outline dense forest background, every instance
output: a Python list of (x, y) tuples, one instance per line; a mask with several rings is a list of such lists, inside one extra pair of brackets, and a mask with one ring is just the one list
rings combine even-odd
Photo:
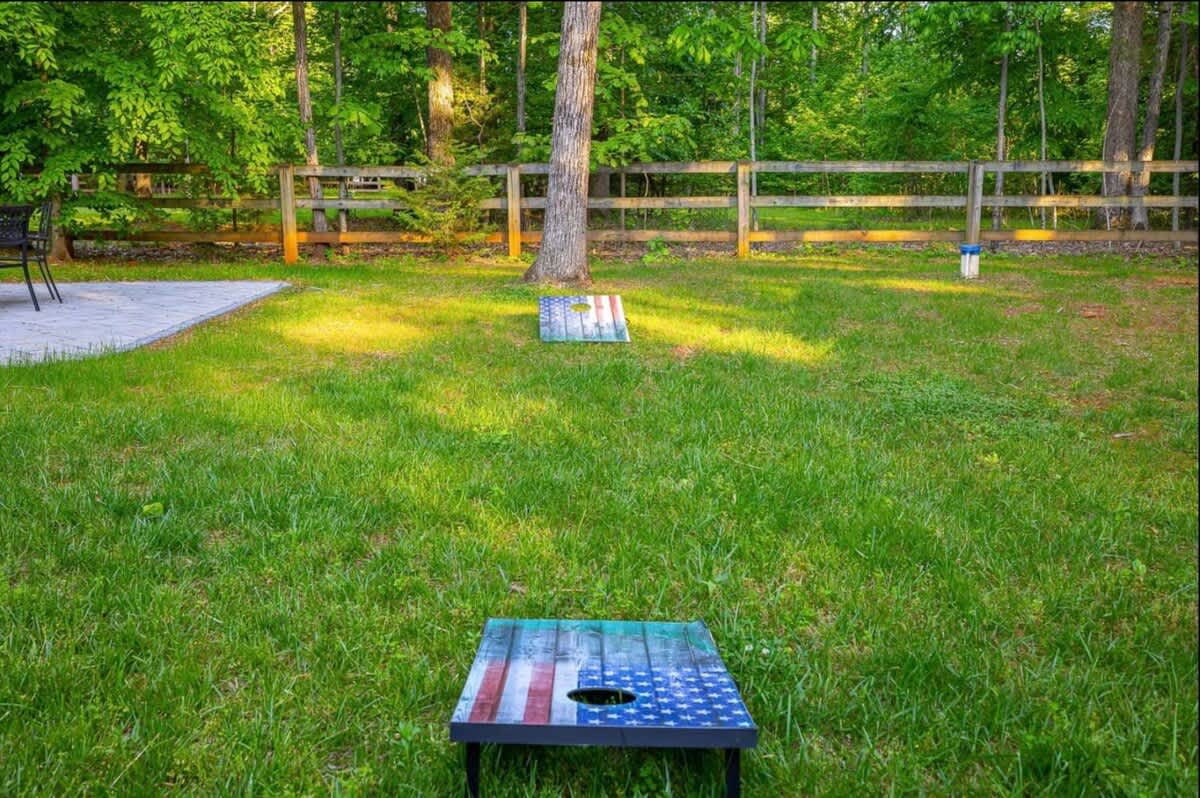
[[(1002, 116), (1004, 158), (1037, 158), (1043, 141), (1049, 158), (1099, 158), (1104, 145), (1113, 3), (723, 2), (606, 2), (602, 14), (592, 155), (595, 164), (698, 159), (942, 159), (995, 158)], [(0, 194), (40, 196), (63, 187), (72, 173), (102, 173), (106, 164), (134, 161), (206, 163), (225, 190), (269, 191), (276, 163), (305, 161), (305, 130), (298, 112), (293, 5), (280, 2), (186, 3), (42, 3), (0, 3)], [(547, 159), (562, 5), (548, 2), (453, 2), (449, 31), (429, 26), (427, 3), (397, 2), (298, 3), (307, 23), (307, 67), (319, 161), (333, 163), (335, 126), (341, 127), (346, 164), (413, 163), (428, 150), (431, 121), (427, 84), (436, 77), (430, 52), (449, 53), (452, 60), (453, 135), (459, 158), (481, 163)], [(1156, 157), (1171, 158), (1179, 118), (1185, 159), (1197, 157), (1196, 3), (1175, 3), (1170, 28)], [(1145, 3), (1138, 91), (1143, 108), (1151, 85), (1163, 4)], [(339, 32), (345, 84), (337, 100), (334, 77), (335, 27)], [(524, 102), (517, 98), (522, 37), (525, 41)], [(1001, 70), (1007, 70), (1005, 108), (1000, 110)]]

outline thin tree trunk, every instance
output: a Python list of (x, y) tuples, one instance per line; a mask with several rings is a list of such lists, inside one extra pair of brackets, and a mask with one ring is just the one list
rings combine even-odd
[(869, 39), (871, 12), (870, 2), (863, 2), (863, 35), (862, 46), (861, 75), (864, 79), (868, 76), (869, 70)]
[[(756, 84), (759, 59), (756, 55), (752, 60), (749, 79), (748, 109), (749, 141), (749, 157), (752, 162), (757, 159), (757, 151), (756, 140), (757, 136), (756, 115)], [(752, 22), (756, 39), (758, 34), (758, 0), (754, 0), (752, 4)], [(757, 196), (757, 170), (751, 169), (751, 197)], [(756, 209), (751, 210), (752, 224), (756, 223), (757, 217)]]
[(478, 87), (481, 98), (486, 92), (486, 51), (484, 45), (486, 44), (487, 22), (485, 12), (485, 3), (481, 1), (477, 3), (477, 14), (478, 34), (480, 41), (480, 49), (478, 59)]
[[(444, 165), (452, 165), (454, 161), (452, 145), (453, 113), (452, 57), (450, 52), (440, 47), (431, 45), (427, 49), (427, 63), (433, 75), (428, 83), (428, 96), (429, 112), (427, 156), (434, 162)], [(428, 29), (449, 33), (452, 27), (450, 2), (430, 0), (426, 3)]]
[[(74, 254), (69, 239), (64, 232), (61, 224), (57, 222), (61, 212), (61, 195), (56, 194), (51, 197), (51, 217), (52, 221), (51, 232), (51, 239), (49, 247), (49, 259), (54, 262), (72, 262)], [(72, 191), (79, 190), (73, 186)]]
[[(232, 164), (237, 164), (236, 145), (236, 129), (230, 129), (230, 160)], [(238, 210), (235, 206), (231, 211), (232, 226), (234, 231), (238, 231), (239, 218), (238, 215)]]
[[(134, 194), (140, 198), (150, 198), (153, 193), (153, 188), (151, 176), (147, 173), (138, 173), (134, 175), (133, 184)], [(135, 142), (135, 158), (140, 162), (146, 162), (148, 159), (148, 145), (146, 141), (140, 139)]]
[(812, 18), (811, 29), (814, 36), (814, 40), (811, 47), (810, 62), (810, 84), (816, 84), (817, 65), (818, 49), (815, 41), (815, 37), (819, 28), (819, 6), (815, 1), (812, 5)]
[[(335, 91), (335, 104), (340, 108), (343, 92), (343, 64), (341, 50), (341, 31), (340, 8), (334, 6), (333, 36), (333, 48)], [(335, 153), (338, 166), (345, 166), (345, 159), (342, 124), (339, 116), (335, 121), (334, 131), (335, 139)], [(348, 210), (343, 208), (338, 210), (338, 231), (344, 233), (348, 231)], [(339, 198), (348, 199), (349, 195), (346, 177), (341, 177), (338, 182), (339, 188)], [(342, 253), (346, 252), (349, 248), (343, 244)]]
[(552, 133), (550, 165), (542, 246), (534, 263), (524, 276), (527, 281), (589, 283), (591, 279), (587, 256), (587, 191), (598, 33), (602, 2), (566, 2), (564, 6)]
[[(1038, 38), (1037, 54), (1038, 60), (1037, 86), (1038, 90), (1040, 137), (1039, 159), (1043, 161), (1047, 160), (1047, 128), (1044, 83), (1044, 54), (1040, 21), (1035, 18), (1035, 32)], [(1042, 171), (1040, 175), (1040, 194), (1044, 196), (1048, 193), (1049, 172)], [(1041, 228), (1046, 229), (1046, 208), (1040, 208)]]
[(516, 83), (516, 132), (523, 134), (526, 130), (526, 65), (527, 43), (527, 3), (523, 0), (519, 4), (519, 16), (518, 49)]
[[(869, 91), (868, 85), (869, 67), (869, 39), (871, 23), (871, 2), (862, 2), (863, 15), (861, 73), (861, 88), (859, 96), (859, 103), (860, 123), (864, 133), (867, 124), (866, 113), (866, 107)], [(866, 156), (866, 135), (861, 135), (860, 140), (860, 153)]]
[[(596, 172), (589, 175), (588, 188), (588, 196), (598, 198), (607, 198), (611, 196), (611, 173)], [(607, 227), (610, 220), (610, 212), (606, 210), (599, 210), (593, 212), (604, 224), (603, 226)]]
[[(1001, 66), (997, 123), (997, 161), (1005, 161), (1006, 153), (1006, 141), (1005, 134), (1008, 92), (1008, 77), (1009, 55), (1005, 51), (1002, 55)], [(992, 230), (1000, 230), (1003, 222), (1003, 208), (998, 205), (993, 208), (992, 219)], [(995, 177), (995, 197), (1003, 197), (1004, 172), (998, 171)], [(1012, 9), (1005, 7), (1005, 23), (1004, 30), (1006, 34), (1010, 33), (1012, 25), (1010, 13)]]
[[(1103, 151), (1104, 160), (1129, 161), (1134, 152), (1144, 3), (1133, 0), (1122, 0), (1114, 3), (1107, 96), (1107, 107)], [(1131, 172), (1126, 170), (1121, 172), (1105, 173), (1103, 183), (1103, 196), (1116, 196), (1128, 194)], [(1104, 208), (1101, 217), (1106, 227), (1111, 227), (1114, 219), (1119, 225), (1124, 217), (1117, 209)]]
[[(1174, 98), (1175, 112), (1175, 133), (1173, 156), (1174, 160), (1180, 160), (1182, 156), (1183, 128), (1184, 119), (1183, 112), (1183, 88), (1187, 75), (1187, 70), (1189, 50), (1188, 35), (1188, 27), (1186, 16), (1181, 14), (1180, 27), (1179, 66)], [(1177, 171), (1173, 176), (1173, 197), (1180, 197), (1180, 175)], [(1179, 208), (1172, 208), (1172, 231), (1179, 231)]]
[[(1164, 0), (1159, 6), (1155, 56), (1146, 103), (1146, 110), (1138, 159), (1143, 162), (1153, 160), (1160, 116), (1163, 88), (1169, 53), (1170, 34), (1173, 3), (1169, 0)], [(1134, 176), (1131, 186), (1131, 193), (1136, 196), (1145, 196), (1150, 182), (1150, 172), (1142, 171)], [(1135, 229), (1149, 229), (1148, 210), (1143, 206), (1134, 206), (1131, 215), (1131, 226)]]
[(414, 86), (412, 93), (422, 139), (424, 151), (428, 152), (429, 142), (429, 138), (428, 131), (422, 111), (421, 104), (418, 92)]
[[(739, 139), (741, 130), (740, 125), (740, 105), (741, 97), (739, 89), (735, 88), (733, 92), (734, 100), (733, 126), (731, 132), (732, 139), (735, 141)], [(740, 50), (735, 54), (734, 63), (734, 87), (740, 87), (743, 72), (742, 63), (742, 54)]]
[[(305, 0), (292, 0), (292, 12), (294, 25), (296, 77), (300, 120), (305, 129), (306, 164), (310, 166), (319, 166), (319, 161), (312, 116), (312, 109), (308, 81), (308, 64), (306, 40)], [(314, 209), (312, 227), (314, 232), (326, 232), (328, 225), (324, 209)], [(319, 177), (308, 177), (307, 182), (310, 199), (321, 199), (321, 190)]]
[(760, 59), (758, 79), (758, 112), (756, 116), (758, 124), (758, 138), (760, 151), (765, 140), (765, 128), (767, 95), (765, 79), (766, 75), (767, 57), (766, 45), (767, 35), (767, 27), (766, 0), (759, 0), (759, 27), (758, 34), (760, 49)]

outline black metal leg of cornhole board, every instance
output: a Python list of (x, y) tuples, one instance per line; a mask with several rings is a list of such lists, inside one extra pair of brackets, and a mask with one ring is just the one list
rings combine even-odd
[(466, 743), (466, 752), (467, 792), (469, 798), (480, 798), (480, 743)]
[(740, 749), (726, 749), (725, 754), (726, 786), (726, 798), (740, 798)]
[[(480, 798), (480, 743), (467, 743), (466, 750), (467, 793), (468, 798)], [(740, 785), (740, 749), (726, 749), (725, 753), (726, 798), (740, 798), (741, 794)]]

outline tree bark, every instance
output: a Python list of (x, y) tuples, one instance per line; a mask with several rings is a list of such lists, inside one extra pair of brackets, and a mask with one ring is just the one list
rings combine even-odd
[[(1141, 51), (1144, 2), (1121, 0), (1113, 4), (1112, 38), (1110, 45), (1106, 119), (1103, 150), (1103, 159), (1128, 161), (1134, 153), (1138, 96), (1139, 64)], [(1131, 172), (1104, 173), (1103, 194), (1107, 196), (1125, 195), (1129, 191)], [(1121, 223), (1123, 217), (1118, 209), (1106, 208), (1101, 211), (1101, 218), (1106, 227)]]
[(537, 259), (524, 276), (527, 281), (588, 284), (591, 280), (587, 256), (587, 192), (598, 34), (602, 2), (566, 2), (564, 6), (554, 112), (543, 241)]
[(767, 94), (765, 81), (767, 61), (766, 43), (767, 39), (767, 15), (766, 0), (760, 0), (759, 25), (758, 33), (760, 48), (760, 59), (758, 79), (758, 111), (756, 116), (758, 123), (758, 138), (760, 150), (765, 138), (765, 125)]
[[(1160, 117), (1163, 88), (1169, 53), (1170, 33), (1173, 4), (1170, 0), (1165, 0), (1159, 5), (1155, 57), (1147, 97), (1141, 144), (1138, 159), (1142, 161), (1153, 161)], [(1150, 173), (1142, 170), (1133, 177), (1131, 191), (1135, 196), (1145, 196), (1150, 182)], [(1149, 229), (1148, 210), (1143, 206), (1135, 206), (1131, 213), (1131, 226), (1135, 229)]]
[[(135, 195), (140, 198), (148, 198), (152, 197), (153, 191), (151, 176), (147, 173), (138, 173), (133, 176), (133, 190)], [(146, 141), (138, 139), (135, 143), (135, 156), (138, 161), (145, 162), (148, 160), (148, 146)]]
[[(295, 45), (295, 69), (300, 120), (305, 129), (306, 163), (310, 166), (319, 166), (319, 161), (312, 116), (312, 111), (308, 80), (308, 64), (306, 40), (305, 0), (293, 0), (292, 5)], [(314, 232), (325, 232), (328, 227), (325, 210), (313, 210), (312, 228)], [(321, 191), (319, 177), (308, 177), (307, 182), (310, 198), (321, 199)]]
[[(814, 38), (811, 48), (810, 61), (810, 84), (816, 83), (818, 49)], [(812, 6), (812, 15), (811, 30), (815, 37), (819, 28), (819, 7), (817, 3), (813, 1)]]
[[(340, 106), (342, 98), (343, 86), (343, 65), (341, 51), (341, 32), (340, 9), (334, 6), (333, 45), (334, 72), (335, 84), (335, 104)], [(334, 127), (336, 160), (338, 166), (344, 166), (345, 160), (343, 133), (340, 118), (336, 118)], [(348, 209), (338, 209), (338, 232), (348, 232)], [(339, 198), (346, 199), (350, 196), (347, 187), (346, 178), (339, 178)], [(344, 244), (342, 250), (344, 254), (348, 249)]]
[(73, 249), (69, 239), (64, 232), (59, 219), (61, 212), (61, 195), (56, 194), (51, 197), (51, 238), (48, 257), (53, 262), (61, 263), (73, 261), (74, 257)]
[[(1006, 50), (1002, 55), (1000, 78), (997, 125), (997, 161), (1005, 161), (1006, 153), (1006, 139), (1005, 134), (1008, 96), (1008, 79), (1009, 55)], [(998, 205), (993, 208), (992, 219), (992, 230), (1000, 230), (1003, 222), (1003, 208)], [(1004, 172), (996, 172), (995, 181), (995, 197), (1003, 196)], [(1011, 8), (1006, 6), (1004, 30), (1005, 34), (1010, 33), (1012, 27)], [(999, 245), (993, 242), (993, 249)]]
[[(611, 196), (611, 173), (606, 173), (598, 172), (589, 174), (588, 189), (588, 196), (598, 198), (607, 198)], [(606, 227), (610, 221), (610, 212), (607, 210), (599, 210), (593, 212)]]
[[(1184, 119), (1183, 110), (1183, 89), (1187, 74), (1189, 50), (1188, 35), (1188, 26), (1185, 14), (1181, 14), (1180, 25), (1179, 66), (1174, 98), (1175, 122), (1173, 160), (1180, 160), (1182, 156), (1183, 128)], [(1180, 175), (1177, 171), (1172, 177), (1173, 197), (1180, 197)], [(1172, 208), (1172, 231), (1179, 231), (1179, 207)]]
[(486, 51), (484, 45), (486, 44), (487, 22), (484, 2), (481, 1), (477, 3), (477, 18), (478, 34), (481, 44), (478, 57), (478, 86), (481, 97), (486, 93)]
[[(752, 162), (757, 159), (757, 128), (756, 121), (757, 101), (756, 88), (759, 59), (757, 55), (752, 60), (749, 79), (748, 114), (749, 136), (749, 157)], [(759, 26), (759, 4), (757, 0), (752, 3), (752, 23), (756, 40), (758, 38)], [(751, 197), (757, 196), (757, 170), (751, 170)], [(752, 226), (757, 217), (756, 213), (752, 209)]]
[(868, 76), (869, 70), (869, 39), (872, 11), (870, 2), (863, 2), (863, 27), (862, 44), (861, 75), (864, 79)]
[(734, 63), (734, 80), (733, 123), (731, 127), (731, 138), (735, 143), (740, 137), (741, 128), (740, 123), (741, 118), (740, 113), (740, 91), (736, 89), (740, 84), (743, 72), (742, 63), (742, 54), (740, 50), (735, 54)]
[[(452, 145), (453, 114), (452, 59), (451, 52), (432, 45), (427, 48), (427, 64), (433, 74), (428, 84), (428, 99), (429, 111), (427, 155), (433, 162), (444, 165), (452, 165), (454, 161)], [(426, 2), (428, 29), (449, 33), (452, 29), (451, 16), (451, 2)]]
[(527, 26), (527, 3), (523, 0), (519, 4), (519, 19), (516, 85), (516, 132), (523, 134), (526, 130), (526, 63), (528, 31)]
[[(1035, 20), (1035, 31), (1038, 38), (1037, 54), (1038, 58), (1038, 77), (1037, 81), (1038, 89), (1040, 137), (1039, 158), (1043, 161), (1047, 160), (1047, 122), (1045, 102), (1044, 79), (1045, 68), (1044, 63), (1044, 51), (1041, 33), (1040, 21)], [(1040, 194), (1045, 195), (1053, 192), (1052, 185), (1052, 178), (1048, 172), (1041, 172), (1040, 177)], [(1041, 228), (1046, 228), (1046, 208), (1041, 208)], [(1057, 209), (1055, 209), (1054, 226), (1057, 229)]]

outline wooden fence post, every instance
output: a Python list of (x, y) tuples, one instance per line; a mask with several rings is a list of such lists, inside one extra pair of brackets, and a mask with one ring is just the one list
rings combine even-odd
[[(621, 199), (626, 197), (626, 173), (624, 169), (619, 170), (619, 191)], [(623, 206), (619, 211), (620, 229), (623, 233), (626, 228), (626, 211)]]
[(281, 238), (285, 264), (295, 264), (298, 259), (298, 249), (294, 181), (294, 166), (289, 164), (280, 167), (279, 175), (280, 183), (280, 216)]
[(507, 167), (506, 179), (507, 211), (507, 234), (508, 254), (509, 258), (516, 258), (520, 256), (521, 248), (521, 214), (520, 201), (521, 197), (520, 174), (520, 164), (514, 164)]
[(965, 279), (973, 279), (979, 276), (980, 239), (984, 169), (978, 161), (973, 160), (968, 163), (966, 206), (966, 228), (964, 245), (960, 248), (961, 256), (961, 276)]
[(737, 258), (747, 258), (750, 254), (750, 243), (749, 239), (750, 225), (750, 163), (746, 161), (739, 161), (737, 165)]

